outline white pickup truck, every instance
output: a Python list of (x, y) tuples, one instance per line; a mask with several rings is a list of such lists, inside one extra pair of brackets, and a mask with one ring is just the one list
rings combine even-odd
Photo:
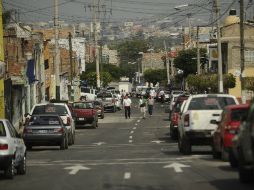
[(186, 101), (182, 110), (179, 122), (178, 131), (179, 136), (178, 143), (179, 151), (185, 154), (190, 154), (192, 145), (211, 145), (212, 135), (217, 125), (209, 123), (212, 120), (219, 120), (221, 116), (222, 111), (226, 105), (230, 105), (239, 104), (235, 97), (227, 94), (200, 94), (198, 95), (191, 95)]

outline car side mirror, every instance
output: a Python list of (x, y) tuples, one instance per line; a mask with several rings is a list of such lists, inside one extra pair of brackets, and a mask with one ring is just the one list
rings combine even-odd
[(219, 121), (215, 120), (210, 120), (210, 123), (213, 124), (218, 125), (219, 123)]

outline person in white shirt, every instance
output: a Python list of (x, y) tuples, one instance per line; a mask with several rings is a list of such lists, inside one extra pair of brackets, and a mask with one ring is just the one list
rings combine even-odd
[(147, 101), (142, 95), (139, 101), (140, 110), (142, 114), (144, 120), (146, 117), (146, 113), (147, 107), (146, 109), (147, 105)]
[(151, 96), (149, 96), (148, 101), (148, 112), (151, 118), (151, 115), (152, 117), (154, 103), (154, 98)]
[(132, 102), (130, 98), (129, 98), (127, 94), (124, 98), (123, 102), (123, 106), (125, 110), (125, 116), (126, 120), (128, 118), (130, 118), (131, 112), (131, 106)]

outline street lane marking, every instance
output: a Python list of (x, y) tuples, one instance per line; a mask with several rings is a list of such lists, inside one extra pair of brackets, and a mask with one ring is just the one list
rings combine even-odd
[(176, 173), (180, 173), (183, 172), (182, 168), (190, 167), (190, 165), (186, 165), (179, 163), (174, 162), (174, 163), (164, 166), (163, 168), (173, 168), (174, 169)]
[(70, 170), (69, 174), (71, 175), (75, 175), (81, 170), (90, 170), (90, 168), (80, 165), (76, 165), (76, 166), (65, 167), (64, 169), (66, 170)]
[(141, 120), (137, 120), (138, 124), (140, 121)]
[(124, 179), (130, 179), (131, 177), (131, 173), (130, 172), (126, 172), (124, 175)]
[(130, 136), (129, 135), (129, 139), (132, 139), (134, 137)]
[(129, 140), (129, 143), (132, 143), (133, 141), (134, 140)]
[(133, 134), (134, 132), (135, 131), (131, 131), (130, 134)]
[(137, 128), (138, 127), (134, 127), (133, 130), (136, 130)]
[(139, 124), (135, 123), (136, 126)]

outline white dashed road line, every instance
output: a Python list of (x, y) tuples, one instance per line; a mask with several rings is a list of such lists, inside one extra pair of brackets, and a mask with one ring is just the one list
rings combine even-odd
[(129, 140), (129, 143), (133, 143), (133, 140)]
[(131, 173), (130, 172), (126, 172), (124, 175), (124, 179), (130, 179), (131, 177)]
[(130, 136), (129, 135), (129, 139), (132, 139), (134, 137)]
[(138, 127), (134, 127), (133, 130), (136, 130), (137, 128)]
[(131, 131), (130, 134), (133, 134), (134, 132), (135, 131)]

